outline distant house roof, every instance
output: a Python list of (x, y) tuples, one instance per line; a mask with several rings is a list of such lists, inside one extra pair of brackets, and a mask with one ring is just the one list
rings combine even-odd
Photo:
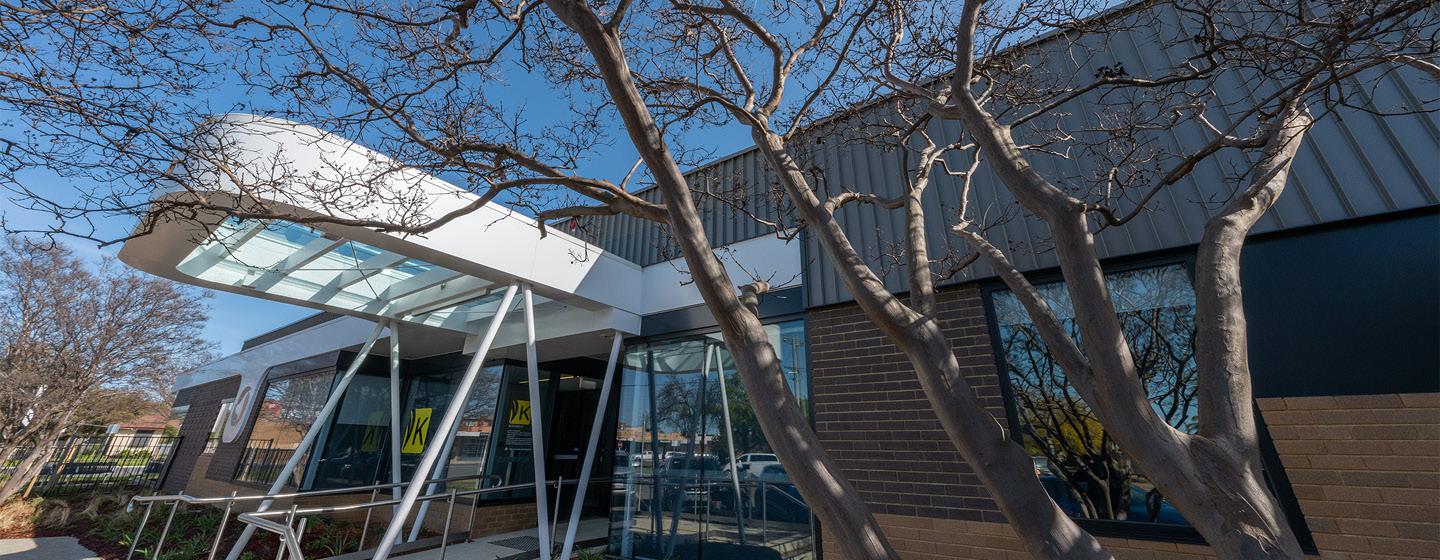
[(162, 430), (172, 422), (169, 416), (162, 414), (148, 414), (129, 421), (120, 423), (120, 429), (125, 430)]

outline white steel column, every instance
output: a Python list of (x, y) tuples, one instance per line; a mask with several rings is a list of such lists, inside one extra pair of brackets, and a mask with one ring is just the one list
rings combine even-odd
[[(377, 322), (373, 331), (330, 394), (326, 402), (294, 451), (266, 494), (276, 494), (282, 490), (286, 480), (298, 466), (301, 459), (311, 447), (324, 427), (337, 408), (340, 400), (356, 374), (360, 366), (385, 328), (385, 322)], [(244, 547), (253, 534), (256, 526), (247, 524), (226, 558), (228, 560), (238, 560)], [(268, 510), (274, 500), (265, 499), (257, 508), (257, 512)]]
[[(399, 322), (392, 320), (390, 324), (390, 389), (391, 465), (391, 483), (398, 484), (401, 480), (402, 468), (401, 453), (402, 439), (400, 394), (401, 390), (400, 377), (400, 348), (398, 331)], [(398, 485), (392, 488), (392, 497), (398, 501), (402, 495), (402, 488)]]
[(523, 300), (526, 334), (526, 356), (531, 419), (532, 455), (538, 523), (537, 530), (540, 547), (539, 560), (551, 560), (552, 550), (544, 463), (543, 414), (542, 397), (539, 386), (536, 341), (533, 308), (533, 295), (531, 287), (527, 282), (524, 286)]
[(573, 507), (570, 513), (566, 534), (559, 559), (569, 559), (574, 545), (591, 474), (599, 438), (610, 400), (610, 392), (622, 343), (623, 335), (618, 331), (613, 331), (613, 339), (597, 407), (583, 460)]
[(745, 546), (747, 539), (745, 529), (744, 506), (742, 500), (741, 488), (738, 476), (736, 455), (733, 440), (733, 431), (729, 407), (728, 394), (725, 381), (723, 363), (718, 346), (711, 344), (707, 344), (706, 370), (704, 375), (708, 376), (711, 352), (714, 356), (714, 362), (722, 399), (721, 407), (729, 456), (729, 466), (730, 476), (734, 489), (737, 525), (740, 545)]
[[(455, 395), (451, 400), (435, 433), (447, 433), (453, 430), (487, 354), (512, 303), (518, 286), (512, 283), (507, 289), (501, 302), (485, 333), (480, 346), (468, 366)], [(426, 485), (428, 475), (438, 460), (442, 445), (429, 445), (425, 450), (414, 473), (412, 481), (407, 487), (395, 514), (378, 544), (373, 560), (384, 560), (389, 557), (404, 527), (404, 523)]]
[[(433, 480), (445, 478), (448, 473), (448, 462), (458, 430), (460, 422), (456, 422), (454, 429), (449, 433), (443, 441), (443, 447), (441, 451), (441, 461), (437, 466), (433, 475), (428, 479)], [(411, 542), (418, 539), (423, 525), (423, 520), (428, 512), (430, 501), (425, 501), (420, 504), (416, 518), (416, 522), (412, 525), (405, 542)], [(432, 482), (425, 494), (427, 495), (436, 493), (439, 489), (439, 483)]]

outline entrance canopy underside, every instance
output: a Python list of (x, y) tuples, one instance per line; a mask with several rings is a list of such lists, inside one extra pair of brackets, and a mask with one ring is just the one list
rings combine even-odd
[[(301, 301), (315, 307), (390, 318), (469, 333), (476, 332), (471, 323), (494, 316), (507, 284), (476, 277), (350, 239), (340, 238), (292, 221), (226, 220), (204, 244), (199, 245), (175, 267), (182, 273), (204, 281), (232, 286), (236, 292), (255, 292), (278, 299)], [(555, 304), (554, 300), (537, 295), (536, 308)]]
[[(159, 217), (146, 234), (126, 242), (119, 257), (138, 269), (190, 284), (374, 320), (390, 319), (474, 335), (497, 312), (505, 289), (512, 283), (528, 284), (534, 289), (537, 334), (543, 339), (611, 329), (638, 334), (640, 267), (553, 230), (543, 237), (531, 219), (491, 201), (422, 235), (406, 235), (326, 221), (380, 221), (404, 214), (408, 223), (426, 223), (475, 203), (474, 194), (414, 170), (404, 168), (380, 154), (309, 126), (246, 115), (232, 115), (221, 118), (208, 141), (216, 144), (214, 155), (176, 163), (189, 179), (184, 187), (157, 197), (156, 208), (204, 196), (209, 203), (228, 199), (236, 209), (262, 206), (277, 219), (235, 219), (217, 211), (182, 220)], [(223, 162), (225, 173), (208, 171)], [(510, 342), (503, 333), (497, 347)], [(395, 208), (395, 200), (404, 200), (404, 208)]]

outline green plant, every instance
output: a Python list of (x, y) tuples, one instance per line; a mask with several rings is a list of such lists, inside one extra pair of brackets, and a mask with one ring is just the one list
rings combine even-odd
[(301, 541), (306, 552), (315, 554), (319, 556), (333, 556), (342, 554), (349, 551), (359, 543), (360, 527), (352, 523), (343, 522), (320, 519), (313, 519)]
[(576, 555), (577, 560), (604, 560), (606, 556), (602, 552), (591, 550), (579, 550)]

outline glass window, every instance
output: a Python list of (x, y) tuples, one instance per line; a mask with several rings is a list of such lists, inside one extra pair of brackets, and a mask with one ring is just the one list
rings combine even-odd
[(172, 407), (165, 426), (163, 430), (163, 435), (168, 436), (178, 436), (189, 410), (189, 405)]
[[(423, 452), (431, 445), (443, 445), (444, 438), (437, 434), (439, 424), (463, 375), (463, 369), (448, 369), (407, 375), (401, 409), (401, 448), (402, 480), (410, 479)], [(490, 438), (494, 422), (497, 394), (502, 375), (506, 368), (503, 364), (492, 364), (484, 367), (478, 374), (456, 428), (455, 440), (438, 477), (443, 478), (481, 474), (489, 454)], [(476, 488), (479, 483), (471, 481), (450, 485), (462, 489)], [(380, 478), (389, 481), (388, 455)]]
[(315, 472), (307, 477), (311, 489), (326, 489), (369, 485), (375, 482), (388, 461), (387, 449), (390, 443), (390, 405), (389, 376), (357, 374), (348, 387), (331, 421), (319, 439), (321, 452), (308, 468)]
[[(315, 422), (330, 393), (334, 372), (321, 373), (287, 378), (270, 382), (260, 403), (253, 428), (235, 475), (236, 480), (256, 482), (272, 482), (298, 445), (310, 425)], [(297, 488), (306, 469), (296, 469), (287, 482)], [(307, 461), (303, 457), (300, 464), (305, 465)]]
[[(503, 370), (516, 368), (493, 363), (481, 371), (461, 412), (450, 454), (447, 458), (446, 477), (481, 475), (485, 470), (496, 419), (496, 411)], [(480, 481), (462, 481), (451, 485), (452, 488), (471, 489), (478, 487)]]
[[(993, 298), (994, 315), (1023, 440), (1033, 458), (1035, 470), (1052, 497), (1070, 515), (1078, 518), (1189, 525), (1102, 428), (1092, 411), (1067, 382), (1061, 367), (1050, 357), (1028, 314), (1011, 291), (995, 291)], [(1109, 274), (1105, 279), (1138, 369), (1156, 413), (1178, 429), (1193, 434), (1196, 428), (1196, 367), (1193, 354), (1195, 298), (1188, 275), (1180, 264)], [(1036, 286), (1073, 338), (1080, 340), (1070, 300), (1062, 282)]]
[[(625, 355), (621, 381), (616, 442), (610, 552), (624, 558), (690, 557), (704, 554), (707, 548), (718, 554), (769, 554), (813, 539), (810, 513), (765, 439), (743, 384), (739, 380), (719, 334), (629, 346)], [(765, 326), (781, 361), (782, 372), (803, 408), (809, 409), (804, 327), (802, 320)]]
[[(499, 428), (495, 431), (491, 460), (484, 466), (484, 472), (496, 478), (497, 485), (514, 485), (534, 482), (533, 443), (531, 425), (534, 417), (529, 389), (528, 373), (524, 365), (505, 367), (504, 381), (499, 384), (498, 413), (494, 417)], [(542, 372), (539, 376), (542, 418), (545, 423), (541, 427), (545, 434), (549, 434), (550, 404), (552, 398), (550, 376)], [(506, 497), (533, 496), (533, 489), (499, 494), (486, 495), (485, 500)]]

